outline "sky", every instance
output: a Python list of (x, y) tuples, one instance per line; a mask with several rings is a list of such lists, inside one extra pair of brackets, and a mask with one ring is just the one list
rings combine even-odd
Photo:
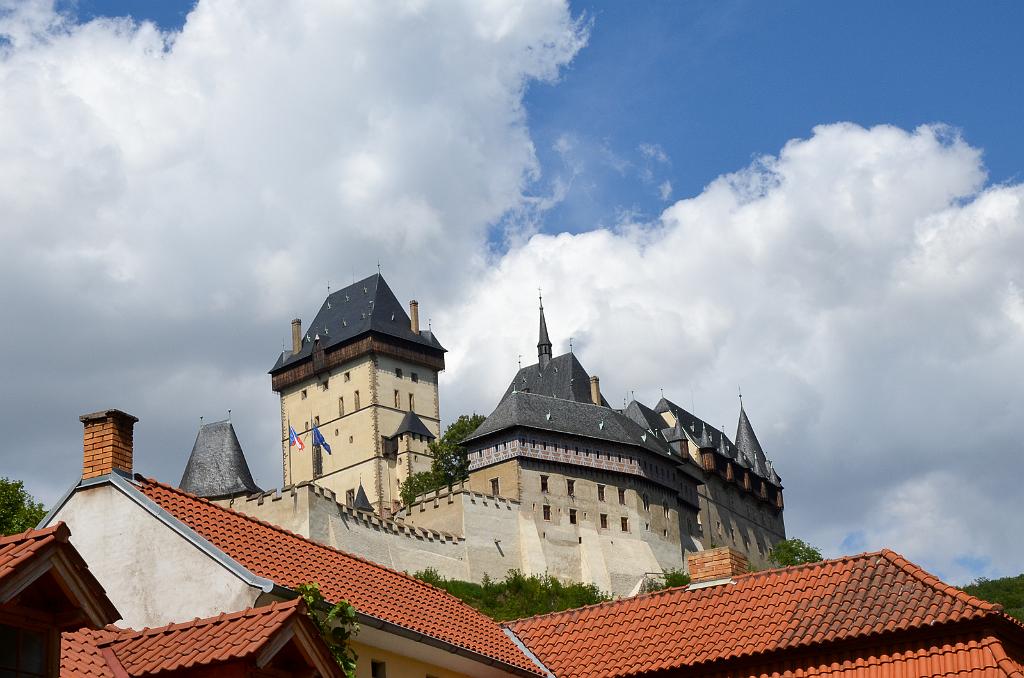
[(178, 2), (0, 0), (0, 307), (4, 315), (0, 474), (20, 478), (46, 503), (75, 482), (81, 458), (81, 413), (115, 406), (137, 415), (135, 469), (169, 482), (179, 480), (200, 420), (231, 416), (257, 480), (264, 487), (279, 486), (278, 407), (267, 376), (295, 316), (311, 319), (328, 289), (381, 270), (401, 300), (415, 298), (448, 352), (441, 384), (442, 418), (492, 410), (522, 356), (536, 350), (536, 288), (541, 287), (556, 353), (573, 348), (614, 405), (629, 395), (653, 405), (662, 393), (733, 434), (741, 387), (747, 413), (785, 485), (787, 531), (835, 555), (889, 547), (954, 583), (1024, 571), (1024, 542), (1008, 537), (1019, 532), (1024, 356), (1024, 133), (1024, 90), (1014, 86), (1024, 61), (1024, 8), (1016, 4), (930, 3), (765, 3), (361, 2), (241, 0)]

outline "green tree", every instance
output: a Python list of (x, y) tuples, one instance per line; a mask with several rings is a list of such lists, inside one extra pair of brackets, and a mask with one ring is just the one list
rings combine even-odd
[(642, 588), (642, 593), (649, 593), (670, 588), (688, 586), (691, 582), (690, 575), (679, 569), (672, 569), (664, 571), (662, 577), (651, 577), (647, 578)]
[(431, 470), (412, 474), (400, 485), (400, 495), (404, 505), (409, 506), (419, 494), (451, 486), (468, 477), (468, 460), (462, 442), (486, 419), (481, 414), (462, 415), (448, 426), (440, 438), (429, 445), (430, 452), (433, 456)]
[(1024, 572), (1020, 575), (995, 579), (980, 578), (962, 589), (969, 594), (987, 601), (1002, 605), (1005, 613), (1024, 622)]
[(419, 579), (443, 589), (496, 621), (503, 621), (579, 607), (609, 600), (609, 596), (592, 584), (564, 583), (553, 577), (542, 575), (526, 575), (514, 569), (501, 580), (493, 580), (486, 576), (481, 584), (443, 578), (432, 568), (413, 574)]
[(46, 515), (46, 511), (42, 504), (36, 501), (25, 489), (22, 481), (13, 480), (3, 477), (0, 481), (0, 534), (5, 535), (16, 534), (35, 527)]
[(818, 562), (823, 559), (820, 550), (800, 539), (793, 538), (781, 541), (772, 548), (769, 555), (770, 560), (779, 566), (789, 566), (808, 563)]
[[(335, 660), (342, 668), (348, 678), (355, 678), (357, 655), (347, 642), (358, 630), (355, 608), (345, 601), (340, 601), (331, 608), (325, 600), (317, 583), (308, 583), (298, 586), (297, 591), (306, 604), (308, 615), (323, 637)], [(320, 613), (326, 609), (327, 613), (322, 617)]]

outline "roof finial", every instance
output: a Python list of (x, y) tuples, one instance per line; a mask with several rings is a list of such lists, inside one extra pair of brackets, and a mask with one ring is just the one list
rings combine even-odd
[(569, 351), (571, 355), (573, 352), (573, 337), (570, 337), (569, 340)]
[(229, 423), (231, 420), (231, 414), (232, 410), (228, 408), (227, 413), (227, 419)]
[(200, 417), (200, 424), (202, 425), (204, 421), (204, 418), (202, 414)]
[(740, 402), (741, 408), (741, 410), (743, 406), (742, 401), (743, 396), (742, 395), (742, 391), (740, 386), (738, 386), (738, 395)]
[(377, 262), (378, 276), (382, 275), (381, 274), (381, 264), (379, 258), (378, 258)]
[(521, 362), (522, 356), (522, 354), (518, 354), (518, 361), (517, 359), (518, 369), (521, 370), (522, 368)]
[(665, 389), (661, 388), (660, 389), (661, 398), (664, 398), (664, 390)]

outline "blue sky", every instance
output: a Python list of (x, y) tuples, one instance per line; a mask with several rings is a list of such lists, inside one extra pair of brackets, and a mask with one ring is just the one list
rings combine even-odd
[[(1024, 59), (1024, 3), (986, 3), (983, 8), (964, 2), (773, 3), (733, 1), (711, 2), (571, 2), (574, 14), (592, 22), (589, 43), (554, 84), (532, 83), (524, 101), (543, 176), (533, 190), (539, 196), (551, 195), (553, 179), (573, 180), (565, 198), (543, 216), (545, 232), (576, 232), (617, 223), (624, 215), (651, 220), (672, 200), (695, 195), (716, 176), (739, 169), (759, 155), (776, 153), (788, 139), (807, 137), (815, 125), (846, 120), (862, 125), (891, 124), (907, 129), (930, 123), (944, 123), (959, 129), (970, 144), (984, 149), (984, 161), (994, 184), (1020, 179), (1020, 158), (1024, 156), (1024, 87), (1018, 86)], [(193, 1), (77, 0), (77, 13), (84, 21), (95, 16), (125, 16), (154, 21), (164, 29), (180, 29)], [(643, 155), (642, 144), (663, 149), (668, 162)], [(561, 137), (573, 142), (569, 161), (555, 149)], [(671, 183), (670, 200), (663, 200), (659, 190), (665, 180)]]
[[(0, 393), (0, 424), (13, 433), (0, 458), (44, 502), (58, 497), (79, 464), (80, 414), (115, 405), (138, 416), (139, 469), (171, 482), (180, 476), (200, 416), (215, 417), (229, 409), (259, 483), (280, 485), (276, 398), (265, 377), (295, 316), (307, 318), (321, 304), (327, 282), (375, 272), (377, 260), (399, 298), (416, 298), (449, 353), (441, 384), (441, 418), (492, 410), (517, 362), (536, 345), (536, 288), (542, 287), (551, 337), (560, 352), (573, 336), (577, 354), (616, 404), (628, 392), (649, 405), (665, 395), (732, 431), (742, 384), (746, 410), (786, 486), (788, 529), (834, 555), (889, 546), (954, 581), (1021, 572), (1024, 544), (1006, 540), (1021, 506), (1020, 373), (1024, 373), (1024, 101), (1021, 3), (598, 2), (510, 2), (364, 3), (356, 13), (343, 3), (266, 0), (205, 0), (186, 25), (192, 1), (56, 0), (82, 23), (69, 28), (44, 0), (0, 4), (0, 280), (4, 317), (40, 318), (40, 309), (62, 309), (62, 324), (25, 342), (15, 333), (0, 334), (0, 352), (20, 356)], [(88, 20), (127, 15), (182, 34), (169, 46), (154, 30)]]

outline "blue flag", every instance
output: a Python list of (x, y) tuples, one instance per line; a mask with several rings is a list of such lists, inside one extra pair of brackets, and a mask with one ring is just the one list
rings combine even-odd
[(314, 425), (313, 430), (313, 444), (318, 445), (324, 449), (328, 454), (331, 454), (331, 447), (326, 441), (324, 437), (319, 430), (318, 426)]

